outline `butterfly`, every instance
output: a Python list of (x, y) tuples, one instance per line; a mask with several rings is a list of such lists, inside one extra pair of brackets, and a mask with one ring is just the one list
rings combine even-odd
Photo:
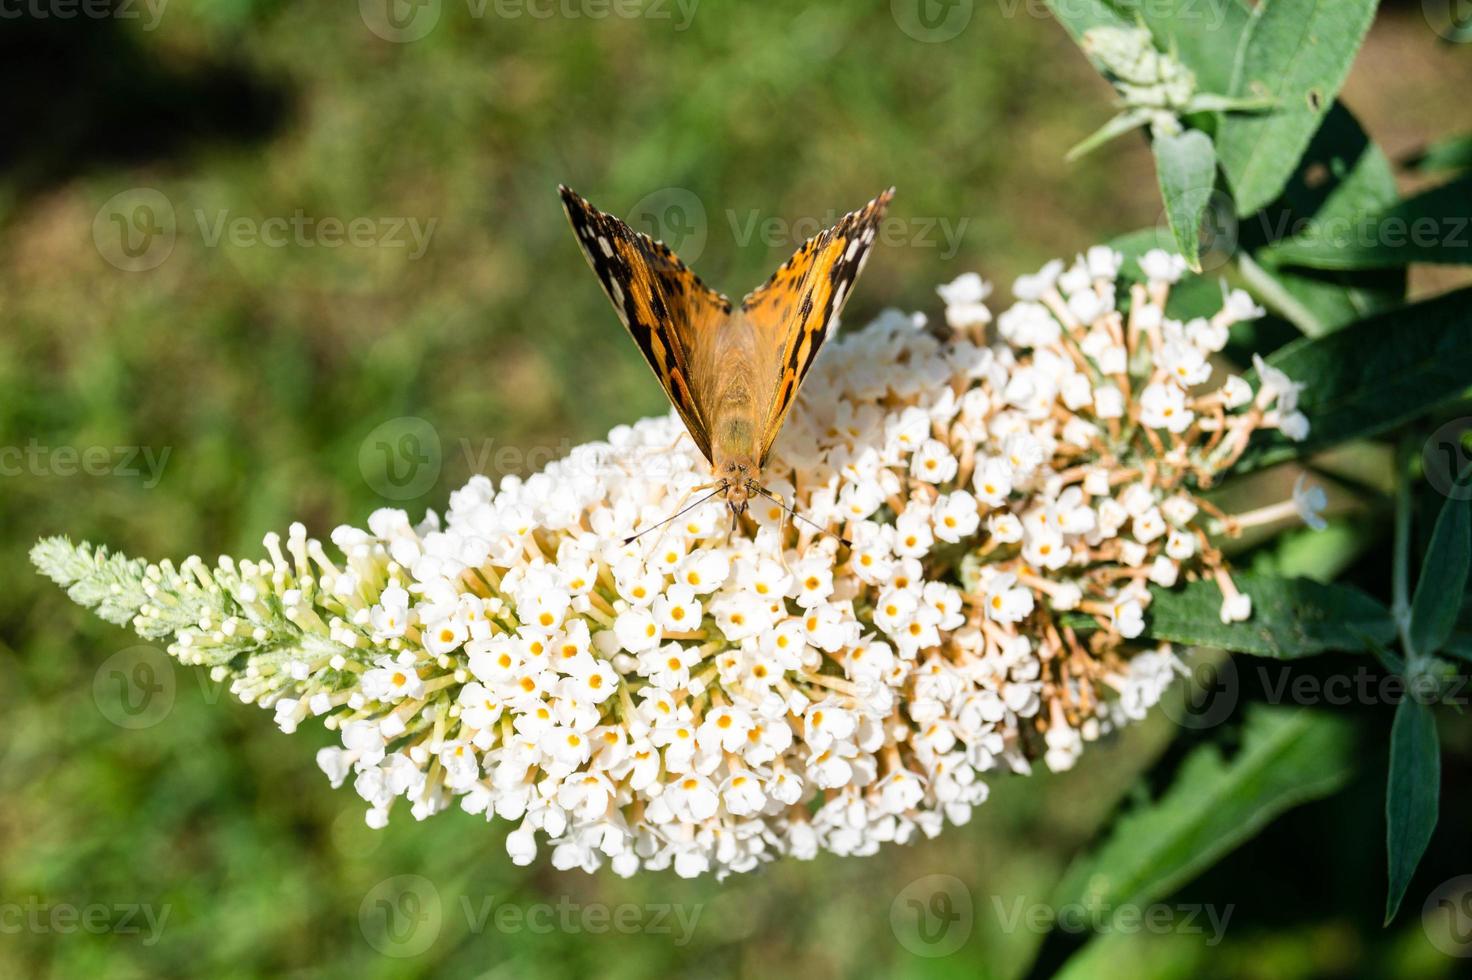
[(894, 192), (893, 187), (804, 243), (765, 283), (745, 296), (738, 306), (703, 283), (666, 245), (633, 229), (617, 217), (598, 210), (564, 185), (559, 191), (579, 245), (623, 323), (655, 373), (689, 433), (711, 467), (712, 481), (700, 488), (725, 497), (735, 522), (755, 494), (778, 500), (761, 485), (761, 474), (801, 385), (865, 263)]

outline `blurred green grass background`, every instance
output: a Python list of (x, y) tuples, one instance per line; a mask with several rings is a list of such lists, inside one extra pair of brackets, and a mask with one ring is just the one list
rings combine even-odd
[[(311, 756), (329, 738), (314, 725), (289, 738), (196, 672), (177, 668), (167, 715), (150, 728), (120, 728), (105, 661), (137, 640), (79, 610), (31, 571), (24, 555), (37, 536), (64, 532), (151, 557), (256, 553), (262, 534), (300, 518), (319, 536), (384, 504), (435, 508), (485, 460), (522, 463), (666, 406), (574, 248), (554, 191), (561, 181), (626, 216), (651, 194), (704, 209), (700, 272), (739, 296), (800, 244), (793, 235), (744, 236), (749, 219), (820, 220), (896, 183), (901, 238), (871, 262), (845, 318), (858, 325), (887, 305), (938, 312), (932, 286), (973, 268), (998, 281), (1159, 218), (1153, 172), (1144, 143), (1124, 140), (1071, 167), (1062, 153), (1107, 116), (1110, 93), (1055, 24), (1025, 4), (975, 4), (957, 37), (928, 44), (903, 31), (905, 2), (698, 4), (689, 20), (670, 2), (667, 17), (510, 17), (445, 0), (424, 39), (391, 44), (368, 29), (358, 4), (289, 4), (266, 0), (172, 0), (157, 19), (9, 19), (0, 30), (9, 129), (0, 163), (0, 447), (35, 447), (38, 468), (0, 477), (0, 710), (0, 976), (1014, 976), (1041, 937), (1001, 925), (997, 902), (1042, 901), (1066, 861), (1165, 748), (1171, 725), (1158, 719), (1064, 775), (1001, 782), (971, 826), (870, 858), (786, 863), (726, 883), (514, 868), (504, 856), (504, 827), (459, 812), (370, 832), (350, 790), (331, 791)], [(1244, 913), (1219, 948), (1188, 934), (1116, 939), (1091, 976), (1352, 976), (1370, 964), (1407, 975), (1451, 975), (1414, 920), (1381, 934), (1372, 894), (1333, 905)], [(1446, 133), (1472, 75), (1466, 52), (1436, 47), (1414, 4), (1383, 13), (1345, 97), (1392, 153)], [(463, 911), (489, 898), (514, 905), (677, 902), (700, 913), (694, 937), (475, 930)], [(257, 224), (271, 216), (435, 222), (427, 249), (209, 243), (221, 212)], [(890, 905), (910, 881), (938, 872), (960, 877), (974, 901), (974, 932), (958, 953), (920, 958), (890, 928)], [(382, 881), (406, 873), (431, 880), (444, 906), (434, 943), (416, 958), (384, 957), (366, 936), (359, 913)], [(426, 419), (441, 439), (438, 479), (410, 500), (387, 499), (359, 454), (373, 429), (402, 416)], [(156, 268), (132, 273), (109, 263), (107, 202), (139, 187), (160, 191), (173, 212), (174, 247)], [(14, 910), (142, 904), (169, 912), (160, 936), (10, 927)], [(1294, 842), (1333, 812), (1312, 808), (1255, 854), (1307, 861)], [(1271, 905), (1275, 890), (1227, 876), (1196, 899)], [(106, 447), (112, 473), (62, 475), (61, 448)], [(169, 453), (158, 481), (116, 472), (128, 460), (115, 446)], [(1350, 889), (1376, 887), (1373, 853), (1342, 870)], [(1360, 841), (1378, 835), (1371, 791)]]

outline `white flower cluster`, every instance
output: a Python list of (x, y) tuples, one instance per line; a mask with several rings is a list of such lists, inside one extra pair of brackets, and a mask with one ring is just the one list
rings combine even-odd
[[(1085, 742), (1146, 713), (1177, 672), (1173, 651), (1143, 640), (1151, 584), (1168, 588), (1184, 575), (1214, 577), (1224, 591), (1223, 620), (1247, 618), (1251, 602), (1234, 588), (1201, 516), (1224, 517), (1199, 496), (1264, 427), (1302, 436), (1296, 384), (1260, 363), (1258, 390), (1213, 365), (1233, 323), (1262, 313), (1238, 290), (1212, 318), (1178, 322), (1164, 313), (1182, 262), (1161, 252), (1143, 257), (1141, 282), (1120, 290), (1121, 255), (1098, 247), (1067, 268), (1057, 262), (1015, 283), (1017, 302), (992, 321), (985, 282), (969, 274), (942, 288), (947, 328), (893, 312), (826, 348), (764, 474), (767, 488), (833, 534), (821, 534), (760, 497), (735, 534), (719, 498), (628, 544), (625, 539), (675, 513), (708, 477), (706, 464), (673, 415), (623, 426), (527, 479), (474, 480), (452, 496), (447, 519), (414, 526), (401, 510), (376, 511), (366, 531), (342, 526), (331, 535), (345, 559), (335, 562), (296, 525), (285, 542), (268, 537), (269, 561), (152, 569), (137, 626), (157, 633), (183, 619), (173, 651), (187, 662), (211, 664), (241, 698), (272, 707), (284, 731), (315, 714), (342, 735), (318, 760), (335, 785), (350, 780), (380, 827), (400, 797), (420, 819), (451, 804), (516, 823), (506, 842), (515, 863), (531, 862), (545, 838), (557, 867), (672, 868), (683, 876), (748, 870), (778, 855), (862, 854), (964, 821), (988, 793), (985, 773), (1073, 766)], [(188, 595), (228, 594), (230, 614), (211, 616), (174, 600), (181, 580)], [(288, 649), (266, 649), (281, 621), (300, 635)], [(240, 654), (242, 636), (263, 644), (261, 653)]]

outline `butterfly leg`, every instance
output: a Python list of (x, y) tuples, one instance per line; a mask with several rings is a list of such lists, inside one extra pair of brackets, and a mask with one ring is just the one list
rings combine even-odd
[(779, 521), (779, 525), (776, 538), (779, 561), (785, 573), (790, 573), (786, 557), (785, 538), (785, 530), (788, 518), (788, 510), (783, 507)]

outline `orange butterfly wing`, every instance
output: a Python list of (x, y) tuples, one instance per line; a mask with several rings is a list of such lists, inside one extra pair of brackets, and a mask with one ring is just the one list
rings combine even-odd
[(765, 369), (773, 390), (762, 431), (759, 463), (764, 465), (804, 379), (866, 260), (887, 207), (894, 194), (893, 187), (805, 243), (764, 285), (745, 296), (740, 311), (756, 332), (758, 349), (770, 355), (772, 361)]
[(666, 245), (636, 231), (616, 217), (598, 210), (564, 185), (559, 190), (577, 240), (622, 321), (656, 375), (683, 422), (708, 462), (711, 458), (709, 427), (714, 420), (703, 418), (692, 369), (692, 353), (700, 346), (702, 333), (719, 328), (731, 316), (730, 300), (705, 285)]

